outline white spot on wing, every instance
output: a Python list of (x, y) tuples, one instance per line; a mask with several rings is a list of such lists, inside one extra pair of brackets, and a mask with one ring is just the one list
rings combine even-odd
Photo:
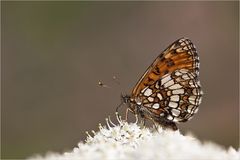
[(173, 102), (169, 102), (168, 106), (172, 108), (176, 108), (178, 105), (178, 103)]
[(161, 79), (161, 84), (164, 84), (170, 80), (171, 80), (171, 76), (169, 75)]
[(157, 81), (155, 84), (155, 88), (159, 89), (159, 85)]
[(144, 91), (149, 87), (146, 87), (140, 92), (142, 93), (146, 92)]
[(194, 111), (194, 113), (197, 113), (199, 108), (196, 108)]
[(200, 105), (202, 101), (202, 97), (200, 97), (199, 99), (199, 103)]
[(152, 93), (152, 89), (148, 88), (147, 88), (144, 93), (145, 96), (150, 96)]
[(195, 99), (191, 98), (192, 97), (191, 95), (188, 99), (191, 104), (196, 104)]
[(195, 88), (196, 87), (192, 79), (191, 81), (190, 79), (189, 83), (192, 88)]
[(180, 115), (180, 111), (176, 109), (172, 109), (171, 111), (173, 116), (179, 116)]
[(187, 119), (190, 120), (194, 117), (192, 116)]
[(183, 74), (185, 75), (182, 75), (182, 78), (185, 80), (191, 79), (190, 78), (187, 74)]
[(172, 91), (167, 91), (167, 96), (171, 96), (172, 95)]
[(162, 111), (162, 113), (160, 113), (160, 116), (164, 116), (165, 115)]
[(181, 69), (180, 72), (184, 74), (188, 72), (187, 71), (186, 69)]
[(201, 86), (200, 83), (200, 81), (197, 81), (197, 85), (200, 86)]
[(197, 63), (196, 66), (198, 69), (200, 67), (200, 63)]
[(173, 120), (173, 117), (170, 115), (168, 115), (167, 118), (169, 120)]
[(192, 100), (194, 100), (195, 102), (196, 96), (191, 96), (187, 99)]
[(189, 113), (191, 113), (193, 107), (194, 109), (194, 106), (193, 105), (189, 105), (187, 111)]
[(174, 90), (173, 89), (172, 94), (183, 94), (184, 93), (184, 89), (176, 89), (178, 90)]
[(179, 48), (175, 50), (178, 52), (183, 52), (183, 48)]
[(182, 49), (187, 50), (188, 50), (188, 47), (186, 46)]
[(175, 73), (176, 76), (181, 76), (183, 74), (181, 72), (177, 71)]
[(172, 80), (168, 81), (168, 82), (164, 84), (165, 89), (166, 88), (174, 84), (174, 82), (175, 81)]
[(148, 97), (149, 102), (153, 102), (154, 100), (154, 98), (152, 97)]
[(179, 95), (172, 95), (170, 98), (171, 101), (178, 102), (180, 98), (179, 99)]
[(179, 84), (175, 84), (171, 86), (170, 85), (169, 89), (172, 89), (175, 90), (183, 87)]
[(180, 42), (184, 42), (184, 38), (183, 38), (178, 41)]
[(179, 42), (184, 42), (184, 39), (180, 39)]
[(157, 97), (161, 100), (163, 99), (162, 95), (160, 94), (162, 93), (157, 93)]
[(159, 104), (157, 103), (156, 103), (152, 105), (152, 108), (157, 109), (159, 108)]
[(196, 88), (195, 87), (192, 91), (193, 94), (195, 95), (199, 95), (199, 93), (198, 93)]
[(195, 101), (193, 100), (189, 100), (190, 103), (196, 105)]
[(173, 121), (176, 122), (178, 122), (182, 120), (181, 118), (176, 117), (175, 116)]

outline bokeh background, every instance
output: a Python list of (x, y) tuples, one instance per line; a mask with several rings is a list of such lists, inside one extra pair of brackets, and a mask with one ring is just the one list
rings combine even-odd
[[(98, 123), (104, 123), (104, 119), (109, 115), (114, 116), (115, 108), (120, 102), (120, 93), (130, 93), (136, 82), (158, 54), (179, 37), (189, 37), (196, 46), (200, 56), (200, 78), (204, 93), (203, 101), (198, 112), (192, 120), (179, 126), (182, 133), (191, 132), (203, 141), (210, 140), (226, 147), (232, 146), (238, 149), (239, 143), (239, 83), (239, 37), (239, 1), (231, 2), (1, 2), (1, 44), (2, 48), (1, 67), (2, 71), (1, 120), (1, 144), (2, 158), (25, 158), (37, 153), (43, 154), (48, 151), (61, 152), (70, 150), (86, 138), (85, 131), (97, 130)], [(97, 85), (99, 80), (109, 85), (110, 89), (102, 88)], [(118, 77), (120, 85), (115, 84), (112, 79), (114, 75)]]

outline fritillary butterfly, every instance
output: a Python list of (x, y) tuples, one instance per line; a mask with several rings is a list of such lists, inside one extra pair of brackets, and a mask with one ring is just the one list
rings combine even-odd
[(176, 122), (183, 122), (187, 121), (192, 118), (197, 111), (202, 99), (202, 94), (200, 82), (198, 78), (199, 74), (199, 58), (196, 50), (194, 45), (189, 39), (185, 38), (181, 38), (173, 43), (156, 58), (152, 64), (151, 64), (133, 89), (131, 95), (122, 96), (123, 103), (125, 103), (130, 111), (135, 114), (139, 115), (145, 119), (149, 119), (165, 128), (170, 128), (174, 130), (177, 130)]

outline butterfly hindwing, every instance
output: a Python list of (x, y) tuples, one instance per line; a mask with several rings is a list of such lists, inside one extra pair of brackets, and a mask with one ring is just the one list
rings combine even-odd
[(195, 74), (186, 69), (182, 69), (178, 70), (174, 70), (171, 74), (167, 74), (161, 78), (153, 84), (144, 88), (140, 93), (138, 97), (142, 100), (142, 106), (146, 108), (152, 114), (151, 116), (156, 118), (163, 117), (171, 121), (178, 122), (185, 121), (192, 117), (193, 114), (197, 112), (198, 106), (201, 102), (202, 93), (200, 83)]

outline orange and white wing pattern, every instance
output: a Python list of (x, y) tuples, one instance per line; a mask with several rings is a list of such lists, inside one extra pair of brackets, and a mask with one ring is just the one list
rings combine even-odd
[(156, 58), (143, 75), (137, 83), (132, 92), (130, 96), (129, 106), (130, 110), (141, 115), (144, 118), (151, 119), (160, 124), (167, 127), (169, 126), (176, 129), (174, 122), (183, 122), (188, 120), (196, 113), (201, 102), (202, 94), (200, 83), (198, 79), (199, 71), (199, 58), (195, 47), (189, 39), (185, 38), (181, 38), (173, 43)]

